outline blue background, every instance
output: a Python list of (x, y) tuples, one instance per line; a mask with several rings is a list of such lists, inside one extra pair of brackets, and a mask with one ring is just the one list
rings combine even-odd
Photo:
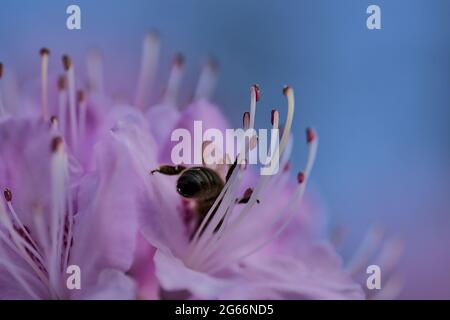
[[(242, 111), (247, 108), (249, 85), (259, 83), (262, 90), (261, 107), (268, 111), (276, 105), (283, 111), (284, 102), (280, 89), (286, 83), (295, 87), (298, 107), (295, 119), (294, 133), (297, 139), (293, 160), (294, 169), (300, 169), (305, 158), (304, 128), (310, 124), (318, 130), (321, 139), (318, 160), (313, 175), (313, 184), (325, 202), (332, 224), (345, 226), (349, 233), (344, 250), (346, 254), (352, 251), (371, 225), (380, 224), (392, 235), (400, 235), (406, 242), (406, 252), (399, 271), (406, 281), (402, 296), (406, 298), (450, 298), (450, 160), (450, 19), (450, 2), (446, 0), (401, 0), (391, 1), (373, 0), (237, 1), (173, 0), (157, 1), (121, 0), (61, 1), (2, 0), (0, 8), (0, 60), (16, 69), (24, 81), (39, 74), (38, 51), (43, 46), (50, 47), (55, 56), (69, 51), (80, 62), (88, 49), (94, 46), (104, 50), (107, 77), (114, 79), (107, 86), (113, 92), (131, 92), (139, 65), (141, 41), (146, 31), (155, 28), (161, 32), (163, 41), (163, 61), (161, 73), (167, 76), (170, 58), (179, 50), (186, 55), (188, 66), (185, 97), (192, 91), (200, 66), (208, 54), (215, 55), (221, 66), (219, 85), (215, 99), (234, 123), (239, 124)], [(79, 4), (82, 11), (82, 31), (68, 31), (65, 26), (66, 7), (70, 4)], [(366, 8), (371, 4), (380, 5), (382, 12), (382, 30), (370, 31), (366, 28)], [(51, 68), (60, 68), (59, 58), (54, 60)], [(259, 116), (260, 125), (267, 120)]]

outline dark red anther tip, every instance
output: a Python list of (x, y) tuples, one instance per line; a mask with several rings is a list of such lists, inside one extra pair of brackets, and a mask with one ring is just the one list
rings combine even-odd
[(72, 63), (70, 57), (67, 55), (63, 55), (62, 59), (63, 65), (65, 71), (68, 71), (71, 66)]
[(311, 143), (315, 138), (316, 135), (315, 134), (314, 130), (310, 128), (307, 128), (306, 133), (307, 143)]
[(271, 115), (271, 124), (274, 125), (275, 121), (275, 116), (277, 112), (277, 110), (273, 109), (272, 108)]
[(244, 193), (244, 196), (242, 196), (246, 199), (249, 199), (251, 196), (253, 192), (253, 189), (251, 188), (247, 188)]
[(255, 92), (255, 98), (257, 102), (260, 100), (260, 89), (258, 85), (256, 84), (255, 84), (252, 86)]
[(10, 189), (9, 188), (5, 188), (4, 191), (4, 196), (7, 202), (11, 202), (12, 200), (12, 193)]
[(3, 65), (0, 61), (0, 80), (2, 78), (3, 74)]
[(297, 180), (299, 184), (303, 183), (305, 179), (305, 176), (303, 172), (299, 172), (297, 176)]
[(56, 152), (60, 146), (63, 142), (63, 139), (59, 136), (57, 136), (53, 138), (51, 142), (51, 150), (52, 152)]
[(185, 58), (183, 54), (181, 53), (177, 53), (174, 58), (174, 64), (179, 67), (183, 66), (185, 61)]
[(289, 161), (287, 162), (286, 162), (283, 168), (283, 171), (286, 172), (290, 170), (291, 165)]
[(44, 47), (45, 48), (41, 48), (40, 51), (40, 55), (42, 56), (47, 55), (47, 57), (50, 53), (50, 50), (49, 49)]
[(58, 119), (57, 118), (57, 117), (53, 115), (52, 117), (51, 115), (50, 122), (52, 124), (56, 123)]
[(291, 88), (290, 86), (284, 86), (283, 90), (283, 94), (286, 96), (288, 92)]

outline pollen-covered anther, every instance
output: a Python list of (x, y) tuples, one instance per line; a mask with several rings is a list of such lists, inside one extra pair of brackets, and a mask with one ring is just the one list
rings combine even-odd
[(307, 142), (308, 144), (314, 141), (316, 137), (315, 131), (313, 129), (309, 128), (307, 128), (306, 133)]
[(63, 55), (62, 60), (63, 66), (65, 71), (67, 71), (71, 68), (72, 64), (72, 62), (69, 56), (67, 55)]
[(51, 142), (51, 151), (54, 153), (58, 152), (63, 146), (63, 141), (62, 137), (58, 136), (57, 136), (53, 138)]
[(4, 191), (4, 197), (7, 202), (11, 202), (12, 200), (12, 193), (10, 189), (9, 188), (5, 188)]
[(302, 184), (305, 180), (305, 174), (303, 172), (299, 172), (297, 175), (297, 180), (299, 184)]

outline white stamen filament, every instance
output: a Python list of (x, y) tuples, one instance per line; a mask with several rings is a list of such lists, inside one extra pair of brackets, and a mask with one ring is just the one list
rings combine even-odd
[(50, 231), (52, 247), (48, 266), (49, 270), (49, 279), (52, 286), (55, 290), (58, 296), (62, 296), (61, 288), (62, 290), (62, 266), (63, 238), (65, 219), (65, 213), (67, 197), (67, 183), (68, 173), (67, 156), (64, 150), (64, 147), (61, 141), (53, 152), (51, 162), (51, 186), (52, 199)]
[(66, 71), (66, 78), (68, 87), (69, 109), (70, 127), (72, 147), (77, 146), (78, 136), (77, 120), (76, 107), (76, 94), (75, 79), (74, 68), (71, 63), (69, 67)]
[(153, 84), (155, 75), (156, 74), (160, 47), (160, 42), (158, 34), (154, 32), (147, 34), (143, 42), (140, 72), (137, 88), (135, 100), (135, 105), (141, 109), (145, 109), (149, 101), (149, 93)]
[(41, 108), (42, 116), (44, 120), (48, 119), (48, 72), (49, 54), (48, 50), (42, 48), (41, 53)]
[(13, 242), (19, 253), (18, 253), (28, 264), (32, 268), (43, 283), (48, 287), (48, 280), (46, 276), (38, 266), (35, 261), (33, 261), (27, 252), (25, 246), (25, 242), (26, 243), (14, 228), (12, 223), (8, 217), (4, 207), (3, 203), (0, 203), (0, 223), (6, 230), (9, 234)]
[[(202, 256), (205, 258), (209, 257), (210, 254), (214, 253), (214, 252), (220, 244), (216, 244), (216, 243), (219, 239), (223, 239), (223, 235), (219, 235), (213, 239), (214, 240), (209, 239), (214, 236), (214, 234), (210, 234), (210, 238), (206, 239), (209, 241), (206, 241), (205, 239), (204, 243), (208, 243), (209, 246), (210, 247), (202, 251)], [(272, 128), (274, 129), (278, 129), (279, 123), (279, 114), (276, 110), (272, 116), (273, 116), (272, 122), (273, 120)], [(250, 117), (245, 117), (249, 113), (245, 113), (244, 118), (244, 128), (246, 123), (245, 119), (247, 118), (250, 119)], [(245, 207), (244, 209), (239, 215), (238, 219), (243, 217), (243, 213), (245, 212)], [(220, 230), (222, 234), (225, 233), (225, 228), (220, 228), (223, 230)], [(236, 189), (238, 189), (238, 186), (236, 186)], [(215, 225), (212, 222), (211, 225)], [(229, 227), (232, 228), (232, 226)], [(237, 181), (236, 184), (238, 183)], [(232, 212), (231, 210), (230, 213)]]
[(177, 106), (177, 98), (178, 98), (181, 81), (184, 72), (184, 66), (183, 57), (180, 55), (175, 58), (169, 78), (163, 100), (163, 104), (170, 106)]
[(203, 67), (200, 76), (195, 93), (194, 97), (194, 101), (198, 101), (202, 99), (210, 100), (215, 90), (217, 82), (217, 70), (216, 63), (210, 59)]
[(60, 123), (59, 124), (61, 133), (65, 136), (67, 134), (66, 129), (67, 118), (66, 114), (67, 104), (67, 93), (65, 89), (60, 89), (58, 92), (58, 118)]
[[(7, 200), (7, 204), (8, 208), (12, 215), (14, 220), (13, 220), (18, 226), (20, 230), (24, 233), (28, 240), (30, 240), (33, 246), (37, 249), (38, 247), (36, 243), (31, 236), (17, 215), (11, 202)], [(37, 258), (40, 258), (42, 256), (39, 254), (35, 254)], [(34, 248), (33, 249), (30, 245), (30, 251), (35, 251)], [(26, 243), (29, 247), (29, 244), (25, 242)]]
[(257, 99), (258, 91), (257, 93), (258, 88), (256, 85), (252, 85), (250, 91), (251, 91), (250, 106), (250, 121), (249, 128), (254, 128), (255, 120), (256, 107)]
[[(1, 266), (6, 269), (6, 270), (17, 282), (25, 291), (26, 293), (30, 295), (32, 299), (37, 300), (42, 300), (39, 296), (28, 283), (25, 277), (28, 273), (28, 272), (18, 268), (7, 260), (6, 259), (2, 259), (1, 261), (0, 259), (0, 266)], [(4, 252), (2, 252), (2, 257), (6, 256)]]

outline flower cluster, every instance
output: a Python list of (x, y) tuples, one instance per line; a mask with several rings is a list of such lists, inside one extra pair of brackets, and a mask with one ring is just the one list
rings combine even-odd
[[(175, 57), (165, 91), (157, 103), (150, 103), (151, 90), (156, 82), (160, 41), (156, 34), (150, 34), (144, 40), (140, 72), (134, 101), (126, 103), (115, 101), (104, 86), (102, 56), (95, 51), (87, 57), (86, 86), (81, 86), (74, 61), (65, 54), (62, 59), (62, 74), (55, 76), (50, 72), (51, 52), (41, 49), (41, 74), (38, 89), (18, 94), (11, 71), (0, 65), (0, 186), (5, 191), (0, 203), (0, 299), (122, 299), (149, 298), (229, 299), (363, 299), (364, 291), (344, 267), (333, 245), (324, 235), (322, 215), (316, 203), (308, 198), (302, 201), (317, 150), (318, 138), (314, 130), (307, 128), (306, 137), (309, 153), (305, 169), (293, 180), (289, 168), (289, 154), (294, 144), (291, 132), (295, 107), (294, 91), (289, 86), (282, 90), (287, 102), (287, 113), (279, 143), (282, 170), (275, 175), (261, 176), (245, 164), (245, 152), (238, 154), (235, 164), (214, 169), (222, 184), (217, 195), (206, 202), (180, 195), (176, 177), (170, 177), (157, 172), (161, 165), (170, 164), (171, 132), (178, 127), (192, 130), (193, 121), (202, 120), (205, 128), (227, 129), (231, 126), (211, 100), (216, 80), (216, 64), (211, 61), (205, 64), (191, 102), (184, 106), (177, 101), (184, 71), (184, 60), (180, 54)], [(260, 92), (258, 86), (251, 86), (250, 109), (244, 113), (243, 129), (254, 128)], [(79, 288), (68, 288), (68, 266), (78, 266), (81, 272)], [(273, 110), (268, 118), (272, 128), (280, 128), (280, 112)]]

